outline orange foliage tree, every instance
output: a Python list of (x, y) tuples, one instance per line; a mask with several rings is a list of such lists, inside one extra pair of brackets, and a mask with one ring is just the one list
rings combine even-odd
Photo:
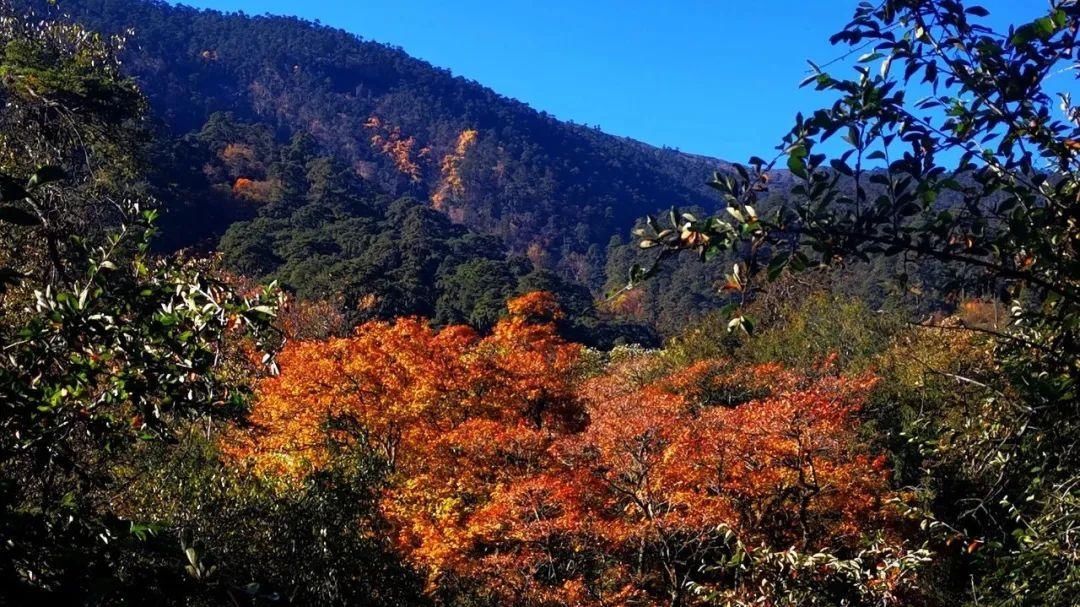
[[(692, 605), (719, 597), (735, 603), (756, 601), (765, 588), (812, 583), (841, 571), (838, 561), (818, 562), (819, 554), (840, 560), (858, 557), (874, 541), (887, 543), (894, 556), (904, 552), (899, 514), (888, 505), (894, 498), (882, 458), (873, 457), (859, 437), (856, 413), (876, 380), (871, 376), (799, 376), (774, 364), (741, 369), (723, 361), (704, 361), (671, 373), (649, 368), (649, 357), (635, 357), (590, 380), (575, 380), (581, 348), (558, 337), (553, 323), (561, 314), (550, 293), (533, 293), (508, 302), (510, 314), (483, 338), (464, 326), (435, 330), (418, 318), (363, 325), (352, 338), (292, 343), (279, 356), (282, 374), (262, 382), (251, 418), (255, 429), (232, 436), (226, 451), (265, 472), (294, 478), (325, 464), (335, 444), (364, 444), (380, 452), (392, 469), (380, 503), (397, 550), (428, 577), (431, 589), (466, 588), (502, 605)], [(859, 581), (877, 599), (900, 597), (911, 580), (907, 570), (875, 557), (860, 562)], [(737, 562), (785, 552), (814, 556), (808, 569), (780, 563), (779, 583)]]
[(460, 166), (469, 150), (476, 141), (478, 131), (471, 129), (465, 129), (459, 135), (454, 150), (444, 156), (440, 165), (441, 179), (439, 184), (432, 196), (433, 207), (442, 211), (448, 199), (460, 198), (465, 193), (465, 188), (460, 171)]
[[(718, 361), (705, 361), (639, 388), (620, 369), (584, 383), (578, 390), (588, 404), (589, 426), (581, 433), (562, 438), (550, 448), (557, 466), (505, 487), (472, 519), (475, 538), (464, 569), (508, 605), (687, 605), (711, 599), (753, 602), (763, 586), (760, 578), (710, 566), (733, 558), (749, 546), (768, 552), (828, 553), (841, 557), (854, 555), (878, 532), (900, 547), (897, 514), (886, 505), (891, 498), (883, 459), (871, 457), (858, 438), (854, 414), (875, 382), (871, 376), (800, 378), (771, 364), (738, 371)], [(909, 580), (890, 573), (874, 589), (879, 597), (898, 597)], [(640, 373), (640, 361), (630, 362), (630, 374)]]
[(418, 161), (431, 153), (428, 147), (421, 148), (414, 156), (415, 138), (411, 136), (405, 137), (399, 128), (386, 125), (376, 116), (371, 116), (364, 126), (373, 131), (370, 141), (372, 146), (391, 159), (399, 171), (415, 182), (421, 181), (421, 168)]
[(385, 513), (397, 529), (396, 541), (412, 562), (431, 571), (433, 580), (465, 557), (467, 519), (500, 484), (552, 466), (546, 451), (555, 437), (580, 429), (583, 422), (582, 410), (572, 391), (572, 376), (582, 348), (559, 338), (552, 322), (560, 313), (551, 293), (533, 293), (509, 302), (510, 313), (486, 338), (461, 325), (437, 330), (418, 318), (364, 324), (353, 337), (289, 343), (279, 355), (280, 375), (261, 382), (250, 418), (252, 429), (233, 433), (223, 445), (227, 455), (250, 463), (258, 472), (293, 479), (325, 465), (336, 446), (362, 443), (376, 450), (390, 464), (392, 484), (383, 501)]
[(271, 201), (275, 196), (280, 184), (274, 180), (254, 180), (240, 176), (234, 183), (232, 189), (232, 193), (234, 197), (252, 202), (263, 203)]

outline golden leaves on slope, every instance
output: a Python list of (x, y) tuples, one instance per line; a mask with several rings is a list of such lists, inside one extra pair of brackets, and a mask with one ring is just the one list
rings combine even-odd
[(430, 148), (424, 147), (414, 153), (416, 142), (415, 137), (403, 135), (400, 128), (387, 125), (377, 116), (371, 116), (364, 126), (374, 132), (369, 139), (372, 147), (388, 157), (402, 174), (407, 175), (412, 182), (420, 182), (422, 174), (419, 161), (424, 158), (430, 153)]
[(465, 187), (460, 172), (461, 164), (469, 150), (477, 141), (477, 131), (472, 129), (465, 129), (459, 135), (454, 150), (444, 156), (440, 165), (441, 180), (432, 197), (433, 207), (439, 210), (443, 210), (447, 201), (454, 199), (459, 199), (465, 194)]

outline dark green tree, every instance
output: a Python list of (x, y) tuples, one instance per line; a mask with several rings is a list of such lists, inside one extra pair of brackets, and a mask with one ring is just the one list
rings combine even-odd
[(184, 580), (178, 557), (159, 564), (142, 541), (148, 530), (115, 510), (113, 496), (121, 489), (115, 470), (141, 441), (168, 440), (176, 423), (194, 417), (227, 415), (243, 401), (243, 385), (229, 378), (229, 350), (245, 333), (261, 341), (274, 310), (270, 291), (245, 297), (214, 277), (211, 263), (157, 257), (149, 250), (157, 213), (137, 198), (138, 148), (141, 99), (131, 82), (119, 76), (115, 59), (120, 40), (99, 37), (79, 27), (15, 12), (6, 3), (0, 7), (0, 44), (6, 51), (0, 63), (4, 154), (0, 169), (0, 225), (5, 245), (1, 262), (5, 289), (0, 289), (0, 519), (0, 602), (18, 605), (45, 599), (70, 604), (124, 603), (139, 595), (140, 574)]
[(513, 295), (518, 279), (513, 267), (505, 261), (490, 259), (474, 259), (461, 264), (439, 279), (440, 296), (436, 304), (435, 320), (442, 324), (467, 324), (483, 330), (490, 329), (503, 315), (506, 308), (506, 301)]

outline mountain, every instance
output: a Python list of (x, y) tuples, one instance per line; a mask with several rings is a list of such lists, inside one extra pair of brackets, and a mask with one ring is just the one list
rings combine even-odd
[[(422, 313), (449, 322), (491, 323), (504, 297), (545, 272), (543, 282), (570, 294), (576, 308), (624, 285), (629, 267), (645, 256), (628, 237), (631, 229), (644, 215), (674, 206), (713, 211), (720, 200), (705, 183), (714, 172), (731, 166), (721, 160), (653, 146), (557, 118), (409, 55), (404, 50), (298, 18), (220, 13), (149, 0), (61, 0), (56, 7), (43, 0), (20, 0), (40, 13), (59, 13), (99, 32), (121, 34), (127, 39), (124, 66), (148, 98), (157, 130), (150, 160), (156, 195), (166, 207), (163, 240), (169, 250), (192, 246), (221, 251), (231, 270), (259, 279), (275, 279), (305, 297), (339, 299), (350, 318)], [(714, 286), (730, 268), (730, 261), (685, 259), (629, 297), (599, 305), (605, 310), (586, 313), (588, 326), (604, 327), (597, 314), (622, 323), (614, 335), (636, 339), (642, 324), (672, 335), (689, 319), (724, 304)], [(421, 238), (400, 239), (390, 217), (411, 206), (425, 207), (443, 219), (425, 215)], [(348, 190), (345, 202), (327, 203), (326, 187)], [(610, 343), (608, 331), (581, 340)], [(371, 296), (378, 296), (381, 305), (366, 308)]]
[(228, 111), (239, 120), (269, 125), (280, 139), (301, 132), (311, 135), (317, 144), (392, 195), (407, 194), (428, 202), (456, 222), (502, 239), (513, 252), (526, 254), (538, 265), (554, 267), (595, 287), (588, 274), (602, 267), (588, 258), (590, 249), (607, 244), (612, 235), (626, 234), (640, 216), (671, 205), (709, 207), (716, 203), (704, 182), (722, 161), (660, 148), (557, 119), (481, 85), (409, 56), (404, 50), (296, 18), (219, 13), (151, 0), (60, 0), (59, 9), (95, 30), (113, 33), (131, 29), (126, 65), (149, 98), (155, 112), (176, 136), (200, 129), (215, 112)]

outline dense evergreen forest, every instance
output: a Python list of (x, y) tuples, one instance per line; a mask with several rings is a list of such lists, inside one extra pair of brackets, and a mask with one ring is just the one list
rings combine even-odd
[[(1076, 77), (1080, 10), (1071, 0), (1053, 0), (1040, 18), (997, 33), (982, 25), (987, 9), (950, 0), (894, 0), (859, 4), (831, 41), (859, 58), (812, 74), (803, 84), (824, 91), (822, 109), (798, 117), (775, 154), (737, 164), (652, 147), (558, 120), (385, 45), (297, 19), (222, 14), (147, 0), (0, 1), (0, 604), (140, 605), (635, 606), (1066, 606), (1080, 593), (1080, 358), (1080, 111), (1067, 94), (1052, 97), (1051, 78)], [(917, 103), (904, 94), (915, 82), (938, 91)], [(846, 143), (836, 156), (817, 151), (833, 137)]]

